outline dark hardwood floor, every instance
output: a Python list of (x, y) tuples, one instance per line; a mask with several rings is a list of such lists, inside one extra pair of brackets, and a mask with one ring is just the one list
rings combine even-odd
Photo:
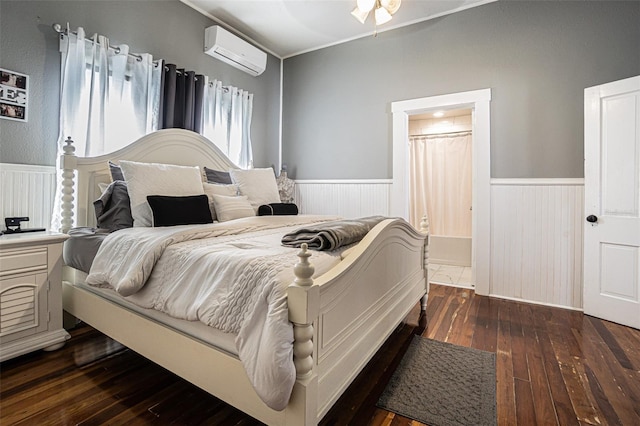
[[(497, 353), (497, 411), (499, 425), (640, 425), (640, 331), (590, 317), (577, 312), (478, 296), (468, 290), (434, 285), (431, 289), (427, 313), (428, 325), (424, 329), (419, 326), (419, 310), (417, 306), (323, 420), (322, 425), (405, 425), (418, 423), (377, 408), (375, 403), (404, 352), (413, 332), (421, 332), (426, 337)], [(53, 352), (36, 352), (0, 364), (0, 425), (96, 425), (100, 424), (253, 425), (258, 422), (109, 339), (86, 325), (72, 331), (72, 338), (63, 349)]]

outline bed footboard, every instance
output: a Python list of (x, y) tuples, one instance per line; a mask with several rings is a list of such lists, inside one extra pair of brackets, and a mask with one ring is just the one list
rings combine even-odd
[(304, 248), (299, 255), (301, 259), (294, 270), (298, 278), (289, 288), (289, 312), (296, 331), (294, 349), (298, 379), (294, 390), (306, 395), (317, 394), (317, 398), (307, 399), (305, 411), (305, 424), (316, 424), (326, 413), (418, 301), (425, 303), (428, 290), (427, 269), (427, 234), (418, 232), (404, 220), (388, 219), (379, 224), (355, 247), (350, 251), (339, 265), (313, 282), (310, 278), (313, 272), (308, 260), (309, 255)]

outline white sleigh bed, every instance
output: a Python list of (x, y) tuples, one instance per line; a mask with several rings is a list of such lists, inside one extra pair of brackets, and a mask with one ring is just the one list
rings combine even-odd
[[(238, 357), (200, 339), (184, 333), (154, 317), (147, 316), (89, 290), (82, 284), (87, 274), (65, 265), (63, 281), (63, 304), (65, 311), (151, 360), (233, 406), (267, 424), (310, 425), (318, 423), (393, 331), (420, 299), (424, 310), (428, 290), (427, 271), (427, 229), (418, 232), (404, 220), (387, 219), (376, 225), (334, 268), (312, 280), (313, 253), (301, 250), (294, 271), (296, 278), (287, 291), (289, 321), (293, 323), (294, 339), (293, 348), (296, 378), (288, 405), (282, 412), (269, 408), (255, 392)], [(236, 167), (208, 140), (192, 132), (176, 129), (167, 129), (145, 136), (128, 147), (106, 156), (80, 159), (73, 154), (72, 141), (68, 141), (61, 163), (63, 170), (63, 232), (73, 226), (95, 226), (95, 219), (92, 202), (101, 195), (97, 184), (110, 182), (108, 161), (128, 160), (171, 164), (204, 166), (225, 170)]]

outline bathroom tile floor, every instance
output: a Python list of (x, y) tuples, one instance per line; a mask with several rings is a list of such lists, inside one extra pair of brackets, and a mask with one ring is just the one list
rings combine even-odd
[(471, 282), (472, 275), (470, 267), (445, 265), (431, 263), (428, 265), (429, 273), (429, 280), (431, 283), (470, 288), (474, 288)]

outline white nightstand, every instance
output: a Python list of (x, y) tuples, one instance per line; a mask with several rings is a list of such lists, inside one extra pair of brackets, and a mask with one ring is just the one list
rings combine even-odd
[(62, 273), (62, 243), (69, 237), (65, 234), (46, 232), (32, 232), (34, 233), (10, 234), (0, 236), (0, 362), (38, 349), (53, 350), (61, 348), (70, 336), (63, 328), (62, 323), (63, 310), (61, 289)]

